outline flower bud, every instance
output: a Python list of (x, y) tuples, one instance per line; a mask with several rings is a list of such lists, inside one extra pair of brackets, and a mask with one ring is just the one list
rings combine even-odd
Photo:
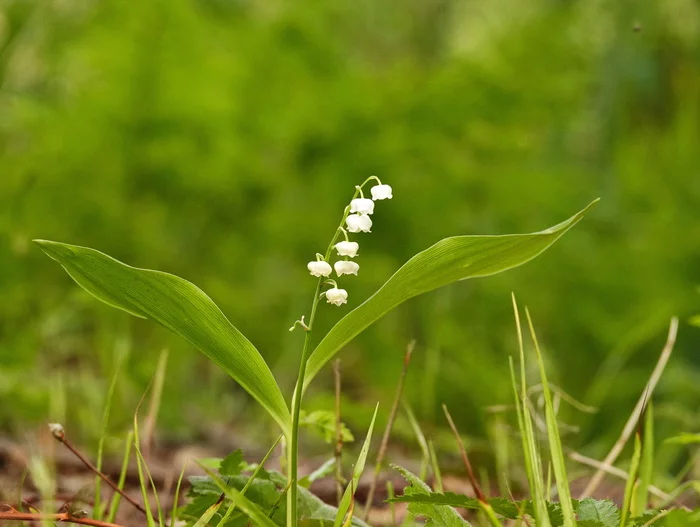
[(359, 264), (351, 261), (336, 261), (334, 264), (334, 268), (338, 276), (341, 276), (345, 274), (350, 274), (357, 275), (359, 268)]
[(352, 258), (356, 256), (360, 245), (356, 242), (342, 241), (334, 245), (337, 251), (339, 256), (346, 256)]
[(326, 291), (325, 293), (328, 304), (329, 303), (339, 306), (347, 302), (348, 293), (345, 289), (331, 288)]
[(329, 263), (322, 261), (312, 261), (307, 264), (307, 267), (311, 274), (316, 277), (327, 277), (331, 275), (332, 269)]
[(353, 213), (364, 214), (371, 215), (374, 211), (374, 201), (364, 198), (358, 198), (352, 200), (350, 204), (350, 212)]
[(346, 218), (347, 230), (352, 233), (363, 232), (371, 232), (372, 220), (368, 215), (362, 214), (351, 214)]
[(371, 191), (372, 199), (377, 200), (392, 199), (392, 190), (391, 186), (383, 184), (372, 186)]

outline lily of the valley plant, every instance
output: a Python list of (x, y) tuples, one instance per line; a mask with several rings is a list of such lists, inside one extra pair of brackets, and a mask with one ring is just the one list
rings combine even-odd
[[(372, 176), (356, 188), (324, 253), (319, 253), (307, 265), (308, 272), (317, 279), (309, 313), (295, 322), (291, 329), (301, 327), (305, 332), (296, 387), (288, 402), (259, 351), (225, 316), (212, 300), (194, 284), (171, 274), (128, 266), (94, 249), (45, 240), (35, 240), (42, 250), (61, 265), (80, 286), (102, 301), (139, 317), (152, 319), (184, 338), (218, 365), (256, 399), (280, 428), (286, 439), (287, 451), (288, 482), (286, 526), (298, 526), (297, 501), (299, 419), (303, 395), (312, 380), (347, 343), (391, 310), (408, 299), (459, 280), (488, 276), (521, 265), (542, 253), (582, 218), (588, 207), (565, 221), (548, 229), (536, 233), (495, 236), (466, 235), (446, 238), (412, 257), (371, 296), (362, 303), (355, 301), (338, 281), (357, 280), (369, 271), (357, 263), (360, 244), (349, 235), (357, 236), (359, 240), (374, 228), (372, 219), (377, 201), (393, 198), (392, 188)], [(333, 306), (356, 305), (323, 336), (315, 339), (314, 320), (322, 299)], [(352, 481), (347, 491), (348, 505), (355, 487)], [(341, 504), (338, 514), (342, 522), (346, 510)], [(266, 517), (268, 511), (256, 511), (255, 517)], [(391, 207), (387, 207), (382, 214), (391, 214)], [(364, 196), (367, 185), (371, 199)], [(370, 445), (366, 439), (363, 456)], [(375, 230), (381, 231), (380, 221)]]

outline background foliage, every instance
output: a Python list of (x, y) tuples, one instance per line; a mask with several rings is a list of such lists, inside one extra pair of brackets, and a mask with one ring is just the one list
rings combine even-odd
[[(499, 277), (462, 283), (407, 303), (341, 352), (349, 422), (366, 423), (377, 399), (386, 413), (407, 341), (416, 337), (418, 344), (405, 392), (424, 424), (440, 424), (439, 404), (445, 400), (469, 432), (480, 437), (489, 421), (486, 405), (511, 403), (506, 357), (516, 351), (509, 292), (530, 307), (548, 358), (551, 380), (584, 402), (602, 407), (595, 417), (565, 412), (563, 419), (584, 427), (581, 434), (564, 440), (575, 445), (619, 430), (653, 365), (672, 313), (686, 319), (700, 304), (695, 285), (700, 281), (700, 7), (691, 0), (612, 1), (512, 0), (367, 1), (183, 0), (124, 2), (116, 0), (0, 0), (0, 373), (0, 426), (14, 434), (31, 422), (60, 420), (94, 434), (117, 353), (130, 354), (118, 388), (125, 424), (154, 371), (160, 348), (171, 349), (160, 423), (165, 433), (177, 438), (207, 433), (212, 421), (255, 426), (254, 403), (186, 343), (149, 324), (102, 306), (81, 291), (29, 242), (38, 237), (95, 247), (131, 264), (175, 273), (200, 285), (261, 351), (289, 392), (298, 363), (301, 335), (286, 330), (309, 307), (313, 281), (304, 264), (326, 245), (354, 185), (374, 173), (393, 186), (395, 199), (378, 209), (372, 234), (361, 238), (361, 277), (348, 281), (352, 305), (367, 297), (410, 256), (445, 236), (535, 231), (561, 221), (599, 195), (603, 200), (587, 218), (540, 259)], [(659, 429), (694, 431), (700, 385), (699, 330), (682, 324), (677, 351), (659, 391)], [(327, 407), (328, 371), (316, 380), (310, 403)], [(329, 328), (338, 312), (322, 311), (320, 325)]]

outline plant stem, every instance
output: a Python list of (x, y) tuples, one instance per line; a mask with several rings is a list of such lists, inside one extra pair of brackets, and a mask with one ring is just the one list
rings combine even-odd
[(319, 296), (321, 285), (323, 278), (320, 278), (317, 282), (310, 316), (305, 336), (298, 377), (293, 397), (292, 410), (292, 424), (291, 439), (288, 443), (288, 450), (289, 468), (288, 479), (289, 491), (287, 497), (287, 527), (297, 527), (297, 492), (298, 470), (298, 446), (299, 424), (300, 409), (302, 397), (304, 380), (311, 339), (311, 332), (319, 300)]
[[(293, 396), (292, 409), (292, 424), (291, 437), (287, 444), (287, 457), (289, 462), (288, 483), (289, 491), (287, 497), (287, 527), (297, 527), (298, 522), (297, 513), (298, 452), (299, 419), (301, 403), (304, 389), (304, 380), (306, 372), (307, 361), (310, 350), (311, 333), (319, 300), (319, 294), (324, 280), (321, 276), (317, 282), (310, 315), (306, 330), (299, 370), (298, 377)], [(324, 260), (328, 261), (336, 241), (341, 233), (343, 225), (349, 213), (350, 208), (348, 205), (344, 210), (339, 226), (337, 227), (325, 253)], [(352, 199), (356, 198), (366, 183), (377, 177), (371, 176), (364, 181), (361, 185), (357, 187)]]

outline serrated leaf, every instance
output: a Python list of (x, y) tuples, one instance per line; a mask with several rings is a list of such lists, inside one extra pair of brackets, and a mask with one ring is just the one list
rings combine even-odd
[(592, 522), (597, 522), (603, 527), (617, 527), (620, 522), (620, 511), (611, 499), (602, 500), (597, 500), (590, 498), (586, 498), (578, 502), (577, 515), (578, 513), (578, 524), (583, 526), (585, 521)]
[(408, 299), (460, 280), (489, 276), (521, 265), (531, 260), (543, 252), (581, 219), (594, 202), (567, 220), (546, 230), (534, 233), (497, 236), (461, 236), (446, 238), (414, 256), (407, 262), (372, 296), (344, 317), (328, 332), (309, 357), (304, 390), (327, 362), (343, 347), (364, 330), (391, 310)]
[(290, 430), (291, 417), (283, 396), (268, 366), (258, 351), (248, 339), (230, 323), (215, 303), (198, 287), (186, 280), (168, 273), (132, 267), (94, 249), (44, 240), (34, 240), (47, 255), (62, 265), (69, 275), (83, 288), (101, 301), (139, 317), (154, 320), (184, 338), (201, 351), (233, 378), (265, 408), (287, 435)]
[[(454, 508), (448, 505), (427, 503), (410, 503), (407, 510), (416, 516), (422, 516), (427, 519), (426, 526), (443, 527), (462, 527), (471, 525), (465, 519), (461, 517)], [(396, 470), (409, 482), (409, 486), (404, 489), (404, 496), (425, 496), (431, 493), (430, 487), (413, 473), (397, 465), (390, 465)]]
[(234, 476), (239, 474), (245, 466), (245, 463), (243, 459), (243, 453), (240, 449), (233, 452), (223, 459), (221, 461), (219, 465), (219, 473), (223, 476)]

